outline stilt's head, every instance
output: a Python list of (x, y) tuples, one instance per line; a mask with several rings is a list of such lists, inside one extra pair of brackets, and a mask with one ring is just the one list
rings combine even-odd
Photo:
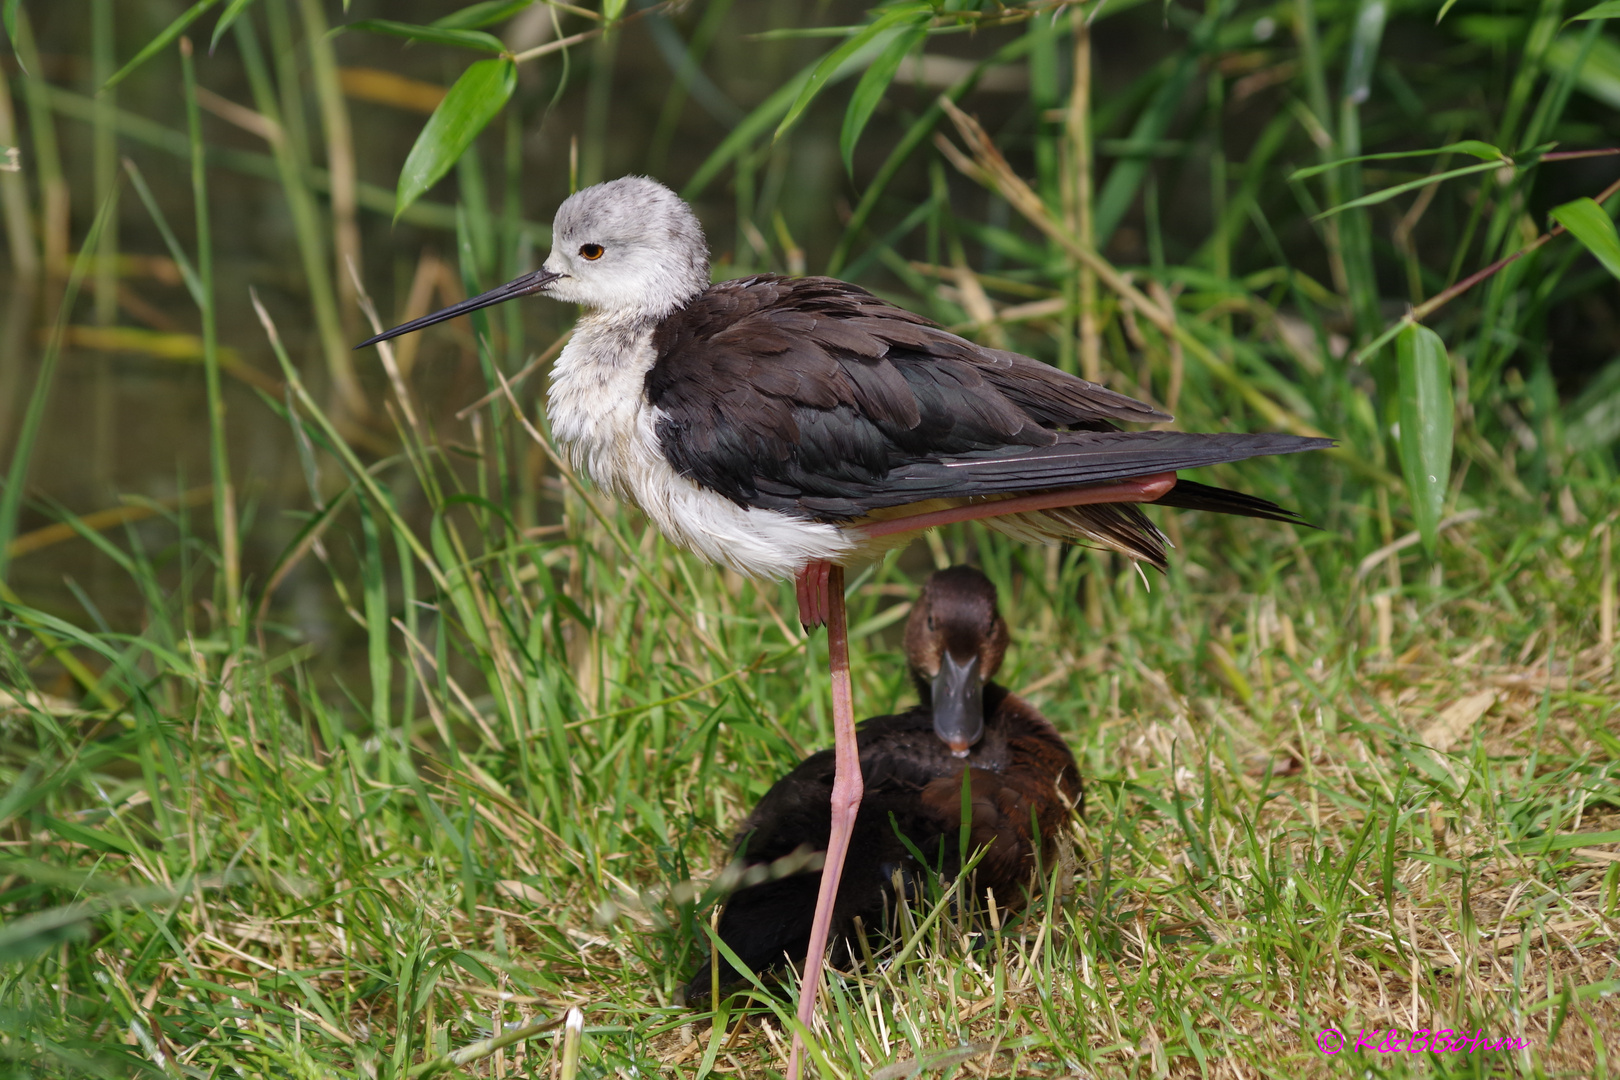
[(983, 574), (972, 568), (959, 566), (935, 573), (926, 584), (908, 619), (905, 646), (911, 672), (924, 702), (932, 709), (935, 733), (950, 746), (954, 755), (964, 758), (982, 736), (984, 727), (983, 686), (998, 672), (1009, 640), (1008, 626), (999, 614), (996, 589)]
[(548, 293), (560, 300), (580, 304), (592, 310), (662, 318), (683, 306), (709, 285), (708, 251), (702, 228), (691, 208), (667, 187), (649, 178), (629, 176), (587, 188), (570, 197), (559, 207), (553, 223), (553, 247), (544, 267), (560, 275)]
[(553, 222), (553, 248), (542, 268), (485, 293), (384, 332), (361, 343), (363, 347), (520, 296), (539, 294), (618, 317), (659, 319), (681, 308), (709, 285), (708, 251), (702, 228), (691, 208), (667, 187), (646, 177), (628, 176), (576, 192), (561, 204)]

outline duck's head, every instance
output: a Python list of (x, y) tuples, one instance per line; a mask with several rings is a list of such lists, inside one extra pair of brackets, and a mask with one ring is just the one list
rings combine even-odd
[(999, 671), (1009, 641), (1009, 630), (998, 609), (996, 588), (980, 571), (960, 565), (932, 574), (910, 614), (905, 635), (905, 647), (910, 669), (924, 703), (932, 710), (935, 733), (959, 757), (965, 757), (984, 732), (983, 686)]

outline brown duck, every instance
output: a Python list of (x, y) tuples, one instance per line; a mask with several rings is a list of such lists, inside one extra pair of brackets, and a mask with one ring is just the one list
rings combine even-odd
[[(896, 875), (911, 894), (925, 872), (956, 873), (959, 850), (965, 768), (971, 811), (968, 850), (987, 849), (975, 871), (975, 894), (990, 890), (999, 909), (1021, 909), (1033, 883), (1032, 875), (1072, 810), (1081, 806), (1082, 789), (1074, 757), (1054, 728), (1034, 707), (991, 680), (1001, 665), (1010, 637), (992, 583), (975, 568), (955, 567), (932, 575), (909, 617), (904, 646), (921, 703), (902, 713), (868, 719), (859, 727), (860, 764), (866, 783), (833, 913), (834, 956), (843, 959), (860, 954), (853, 942), (856, 918), (869, 930), (882, 928), (894, 904)], [(771, 877), (771, 863), (783, 867), (827, 848), (830, 826), (829, 798), (834, 776), (834, 752), (826, 749), (807, 758), (769, 790), (739, 829), (734, 846), (734, 866), (748, 880), (764, 876), (731, 895), (719, 919), (718, 935), (757, 974), (804, 957), (821, 876), (818, 868)], [(710, 994), (712, 975), (707, 961), (687, 985), (688, 1002)], [(742, 975), (721, 958), (720, 986), (735, 984)], [(929, 863), (920, 866), (912, 848)]]

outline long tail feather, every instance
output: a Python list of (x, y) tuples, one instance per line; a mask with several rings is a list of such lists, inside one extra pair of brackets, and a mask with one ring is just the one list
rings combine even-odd
[(1156, 501), (1157, 505), (1273, 520), (1315, 528), (1295, 512), (1260, 497), (1182, 479), (1167, 495)]

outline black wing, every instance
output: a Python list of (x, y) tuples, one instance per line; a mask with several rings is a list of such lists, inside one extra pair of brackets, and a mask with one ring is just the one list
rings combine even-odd
[[(719, 283), (661, 325), (653, 341), (658, 356), (646, 379), (647, 400), (662, 413), (657, 429), (662, 451), (680, 473), (744, 506), (776, 510), (824, 521), (848, 520), (878, 509), (940, 498), (991, 495), (1100, 483), (1275, 453), (1295, 452), (1330, 445), (1328, 440), (1275, 435), (1120, 432), (1115, 422), (1154, 422), (1169, 418), (1152, 407), (1019, 354), (983, 348), (836, 279), (764, 277)], [(1264, 500), (1238, 495), (1224, 502), (1206, 488), (1198, 506), (1288, 519), (1292, 516)]]

